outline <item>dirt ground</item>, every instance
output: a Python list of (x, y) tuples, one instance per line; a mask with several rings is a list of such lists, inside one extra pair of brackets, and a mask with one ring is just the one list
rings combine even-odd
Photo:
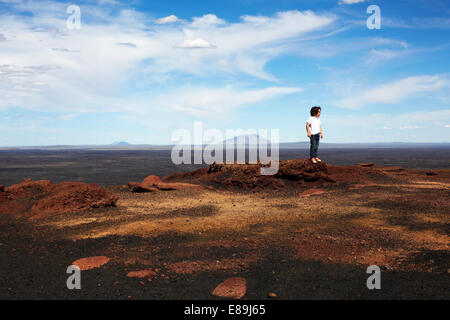
[[(0, 213), (0, 299), (221, 299), (211, 294), (218, 284), (233, 276), (246, 279), (246, 291), (243, 299), (449, 299), (450, 271), (449, 246), (450, 170), (435, 170), (430, 175), (424, 170), (397, 170), (391, 167), (383, 178), (375, 178), (369, 181), (347, 181), (338, 184), (308, 185), (262, 190), (243, 190), (232, 188), (185, 189), (134, 194), (123, 186), (104, 187), (119, 198), (116, 207), (100, 208), (70, 213), (54, 214), (33, 219)], [(81, 290), (68, 290), (66, 268), (78, 259), (104, 256), (96, 267), (81, 272)], [(369, 290), (366, 285), (367, 269), (371, 264), (381, 267), (381, 290)], [(277, 298), (269, 298), (269, 293), (275, 293)]]

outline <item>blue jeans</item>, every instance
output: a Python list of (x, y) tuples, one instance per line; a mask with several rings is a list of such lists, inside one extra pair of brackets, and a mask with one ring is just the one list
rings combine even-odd
[(320, 133), (313, 135), (311, 135), (310, 140), (311, 144), (310, 149), (310, 158), (314, 158), (318, 157), (318, 150), (320, 139)]

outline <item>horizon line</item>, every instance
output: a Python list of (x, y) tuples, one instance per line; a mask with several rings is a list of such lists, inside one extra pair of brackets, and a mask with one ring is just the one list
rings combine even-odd
[[(137, 147), (143, 147), (147, 146), (152, 147), (169, 147), (179, 145), (177, 144), (139, 144), (130, 143), (122, 144), (110, 143), (112, 144), (67, 144), (45, 145), (26, 145), (4, 146), (0, 146), (0, 148), (4, 149), (9, 148), (35, 148), (76, 147), (106, 147), (123, 148), (136, 146)], [(409, 145), (418, 144), (445, 144), (450, 145), (450, 142), (416, 142), (394, 141), (389, 142), (321, 142), (321, 144), (352, 145), (356, 145), (367, 144), (371, 145), (380, 144), (411, 144)], [(305, 140), (306, 141), (284, 142), (279, 142), (278, 145), (285, 144), (309, 144), (309, 141)], [(243, 145), (249, 145), (249, 143), (233, 144), (238, 146)], [(220, 143), (215, 144), (204, 144), (201, 146), (215, 145), (219, 145)], [(190, 144), (190, 146), (196, 146), (196, 144)], [(184, 144), (183, 146), (189, 146), (189, 144)]]

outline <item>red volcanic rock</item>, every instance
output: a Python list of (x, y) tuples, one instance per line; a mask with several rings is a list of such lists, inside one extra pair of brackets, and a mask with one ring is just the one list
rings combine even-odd
[(280, 161), (279, 171), (276, 176), (280, 178), (289, 180), (307, 182), (314, 182), (318, 181), (329, 182), (333, 182), (335, 181), (328, 176), (327, 166), (324, 162), (313, 164), (309, 159), (293, 159), (291, 160)]
[(149, 280), (158, 273), (150, 269), (146, 269), (144, 270), (128, 272), (127, 277), (144, 278), (149, 278)]
[(8, 196), (11, 200), (20, 199), (28, 197), (39, 196), (43, 193), (49, 192), (51, 190), (52, 184), (50, 180), (46, 180), (32, 181), (31, 179), (27, 179), (22, 182), (5, 188), (6, 193), (7, 192)]
[(154, 187), (145, 187), (140, 184), (141, 183), (135, 182), (130, 182), (129, 181), (128, 186), (129, 191), (137, 193), (152, 192), (158, 191), (158, 189)]
[(327, 165), (323, 163), (314, 164), (310, 161), (306, 159), (294, 159), (292, 160), (284, 160), (279, 162), (279, 169), (276, 175), (261, 175), (261, 168), (264, 166), (260, 163), (254, 164), (219, 164), (213, 163), (208, 169), (208, 174), (214, 177), (213, 182), (221, 184), (230, 187), (237, 187), (243, 189), (279, 189), (286, 186), (287, 181), (291, 181), (297, 184), (310, 183), (327, 183), (335, 181), (327, 175)]
[[(358, 184), (354, 187), (373, 185), (375, 179), (384, 179), (395, 175), (388, 174), (402, 171), (403, 167), (378, 167), (372, 162), (363, 163), (347, 166), (336, 166), (322, 162), (314, 164), (308, 159), (292, 159), (290, 160), (280, 160), (278, 171), (275, 175), (261, 175), (261, 169), (265, 166), (259, 162), (250, 164), (227, 163), (223, 164), (213, 163), (207, 168), (201, 168), (191, 172), (176, 173), (160, 179), (156, 176), (149, 176), (141, 183), (129, 182), (129, 189), (134, 192), (144, 192), (160, 190), (177, 190), (183, 188), (216, 188), (220, 186), (245, 190), (272, 189), (274, 190), (302, 186), (328, 186), (335, 183), (340, 184)], [(323, 193), (325, 191), (307, 191), (303, 195)], [(186, 180), (193, 183), (185, 183)]]
[(146, 187), (151, 186), (149, 187), (155, 186), (162, 182), (160, 177), (155, 175), (150, 175), (143, 180), (141, 184), (142, 186)]
[(167, 182), (173, 181), (188, 180), (203, 177), (208, 174), (208, 168), (201, 168), (196, 170), (187, 172), (178, 172), (162, 178), (162, 181)]
[(89, 184), (77, 182), (64, 182), (57, 184), (52, 184), (50, 180), (33, 181), (29, 179), (19, 184), (4, 188), (4, 192), (0, 191), (0, 213), (21, 214), (32, 214), (32, 216), (38, 216), (42, 214), (55, 213), (76, 212), (84, 209), (114, 206), (118, 199), (114, 194), (100, 187), (96, 184)]
[(243, 297), (246, 293), (246, 279), (239, 277), (232, 277), (219, 284), (214, 290), (211, 294), (224, 298), (228, 298), (239, 299)]
[(202, 186), (189, 183), (159, 183), (156, 187), (161, 190), (166, 190), (164, 191), (172, 190), (176, 190), (188, 188), (193, 189), (203, 189), (203, 187)]
[(109, 258), (105, 256), (94, 256), (96, 257), (92, 257), (82, 258), (77, 260), (72, 263), (72, 265), (75, 265), (79, 267), (81, 271), (89, 270), (100, 267), (110, 261), (110, 258)]
[(150, 175), (144, 179), (141, 183), (133, 182), (129, 182), (128, 185), (130, 191), (138, 193), (141, 192), (154, 192), (159, 190), (166, 191), (176, 190), (188, 188), (195, 189), (203, 189), (203, 186), (187, 183), (174, 183), (162, 182), (159, 176), (154, 175)]
[(108, 207), (115, 206), (118, 199), (118, 197), (103, 188), (100, 188), (98, 184), (89, 184), (77, 182), (62, 182), (62, 183), (52, 186), (52, 193), (38, 201), (30, 210), (34, 213), (60, 213), (73, 212), (93, 208)]
[(3, 202), (8, 201), (8, 197), (6, 191), (5, 192), (5, 187), (2, 185), (0, 185), (0, 203)]

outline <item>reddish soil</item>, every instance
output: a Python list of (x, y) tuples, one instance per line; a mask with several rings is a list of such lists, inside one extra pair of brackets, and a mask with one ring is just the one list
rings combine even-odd
[[(280, 161), (280, 170), (276, 176), (259, 176), (260, 164), (217, 164), (191, 172), (174, 174), (163, 178), (153, 175), (136, 184), (140, 188), (154, 188), (154, 192), (137, 193), (117, 186), (105, 187), (76, 183), (53, 184), (49, 181), (28, 181), (8, 187), (0, 186), (0, 213), (0, 221), (0, 298), (125, 299), (129, 298), (164, 299), (213, 299), (226, 298), (260, 300), (271, 296), (283, 299), (448, 299), (449, 250), (450, 170), (433, 170), (433, 175), (427, 174), (430, 170), (415, 170), (396, 167), (385, 168), (369, 163), (346, 166), (338, 166), (322, 163), (314, 165), (305, 159)], [(82, 267), (83, 290), (66, 290), (66, 269), (71, 263)], [(378, 265), (382, 271), (382, 290), (368, 290), (366, 286), (368, 265)]]

